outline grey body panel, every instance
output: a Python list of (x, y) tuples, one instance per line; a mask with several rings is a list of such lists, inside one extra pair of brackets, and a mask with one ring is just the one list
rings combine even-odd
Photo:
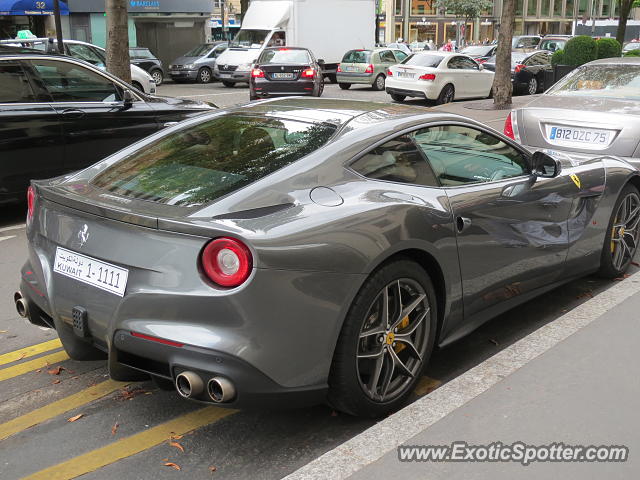
[[(550, 179), (526, 177), (453, 188), (426, 187), (363, 178), (347, 167), (355, 157), (401, 132), (432, 124), (459, 123), (486, 130), (482, 125), (461, 117), (404, 106), (316, 99), (285, 99), (237, 107), (231, 111), (331, 121), (340, 129), (329, 143), (308, 156), (204, 207), (184, 208), (104, 194), (87, 183), (98, 172), (155, 139), (217, 115), (229, 113), (228, 109), (188, 120), (144, 140), (71, 177), (35, 183), (39, 196), (34, 222), (27, 228), (30, 242), (28, 268), (35, 273), (33, 300), (45, 311), (68, 321), (73, 305), (81, 305), (88, 309), (92, 333), (111, 350), (116, 331), (135, 331), (180, 342), (202, 350), (242, 360), (285, 388), (325, 387), (335, 346), (349, 307), (368, 275), (385, 261), (398, 253), (418, 260), (433, 259), (430, 270), (441, 297), (439, 345), (454, 340), (483, 321), (569, 278), (596, 270), (613, 202), (626, 182), (638, 173), (628, 164), (612, 157), (580, 163), (565, 158), (560, 176)], [(209, 238), (232, 236), (248, 244), (254, 258), (254, 269), (248, 281), (233, 290), (212, 286), (198, 270), (198, 254)], [(121, 298), (51, 272), (58, 245), (131, 270), (126, 295)], [(455, 222), (458, 215), (471, 218), (472, 227), (458, 235)], [(86, 226), (91, 235), (83, 245), (78, 244), (78, 232)], [(569, 176), (576, 172), (583, 185), (578, 188)], [(507, 185), (516, 187), (505, 194)]]

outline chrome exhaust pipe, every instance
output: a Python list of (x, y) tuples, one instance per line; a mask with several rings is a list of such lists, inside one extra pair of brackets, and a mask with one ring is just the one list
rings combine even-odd
[(20, 291), (14, 293), (14, 299), (16, 307), (17, 312), (20, 316), (24, 318), (28, 318), (29, 312), (28, 305), (26, 301)]
[(200, 394), (204, 389), (204, 384), (202, 378), (196, 373), (190, 371), (186, 371), (179, 374), (176, 378), (175, 383), (177, 391), (183, 398), (192, 398)]
[(211, 400), (217, 403), (224, 403), (233, 400), (236, 394), (235, 388), (232, 382), (224, 377), (215, 377), (210, 379), (207, 385), (207, 390)]

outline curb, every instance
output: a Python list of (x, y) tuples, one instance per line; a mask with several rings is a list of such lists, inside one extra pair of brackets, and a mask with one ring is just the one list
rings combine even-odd
[(592, 322), (606, 312), (640, 291), (640, 274), (635, 274), (601, 293), (550, 323), (540, 328), (432, 392), (404, 408), (287, 476), (282, 480), (323, 480), (329, 478), (333, 480), (345, 479), (369, 464), (375, 461), (495, 385), (506, 377)]

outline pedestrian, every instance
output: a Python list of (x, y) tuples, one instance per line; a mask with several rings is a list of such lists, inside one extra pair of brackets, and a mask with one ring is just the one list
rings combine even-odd
[(453, 50), (453, 45), (451, 40), (449, 39), (442, 48), (443, 51), (452, 52)]

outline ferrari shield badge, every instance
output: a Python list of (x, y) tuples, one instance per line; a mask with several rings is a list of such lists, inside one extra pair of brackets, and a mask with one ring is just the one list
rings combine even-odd
[(581, 183), (579, 177), (575, 174), (571, 174), (570, 177), (571, 179), (578, 188), (581, 188)]

